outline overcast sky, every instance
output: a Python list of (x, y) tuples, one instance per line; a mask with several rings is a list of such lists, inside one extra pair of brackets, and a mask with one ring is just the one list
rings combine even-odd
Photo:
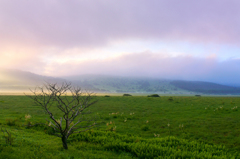
[(0, 67), (18, 69), (43, 75), (56, 76), (61, 76), (87, 74), (100, 74), (126, 76), (134, 76), (192, 80), (199, 80), (223, 83), (240, 83), (240, 0), (234, 0), (122, 0), (27, 0), (0, 0)]

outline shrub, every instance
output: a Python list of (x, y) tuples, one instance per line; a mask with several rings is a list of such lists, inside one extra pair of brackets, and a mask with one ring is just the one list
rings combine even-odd
[(145, 125), (144, 124), (141, 128), (141, 130), (146, 131), (150, 130), (149, 129), (149, 126)]
[(123, 94), (123, 96), (133, 96), (130, 94)]
[(107, 130), (110, 131), (116, 131), (116, 127), (117, 127), (114, 122), (111, 121), (105, 125), (107, 125)]
[(157, 94), (151, 94), (153, 95), (149, 95), (146, 97), (161, 97)]
[(173, 101), (173, 97), (169, 97), (168, 100), (169, 101)]
[(16, 126), (18, 121), (18, 119), (6, 119), (6, 124), (9, 126)]
[(109, 95), (105, 95), (104, 97), (111, 97)]
[(54, 134), (54, 129), (46, 125), (41, 124), (37, 124), (31, 125), (31, 122), (29, 125), (28, 124), (26, 128), (29, 129), (33, 129), (39, 131), (43, 131), (47, 134), (51, 135)]

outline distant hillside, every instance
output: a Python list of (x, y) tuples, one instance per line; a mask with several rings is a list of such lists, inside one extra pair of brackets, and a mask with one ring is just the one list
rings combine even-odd
[(18, 91), (29, 90), (29, 88), (34, 88), (34, 87), (42, 85), (44, 82), (55, 83), (60, 83), (65, 81), (64, 79), (38, 75), (30, 72), (28, 72), (17, 70), (4, 69), (0, 69), (0, 91)]
[(191, 81), (169, 80), (158, 79), (144, 78), (140, 78), (118, 77), (114, 76), (94, 75), (83, 75), (79, 76), (63, 77), (70, 81), (79, 86), (87, 88), (94, 90), (98, 92), (102, 92), (125, 93), (148, 93), (171, 94), (220, 94), (240, 94), (240, 87), (235, 87), (227, 86), (214, 83), (197, 81)]
[(207, 94), (240, 94), (240, 88), (238, 87), (234, 87), (222, 85), (208, 82), (194, 81), (173, 81), (169, 83), (174, 86), (185, 90)]
[(48, 76), (43, 76), (35, 74), (30, 72), (26, 72), (17, 70), (0, 70), (0, 92), (14, 91), (25, 92), (29, 90), (29, 88), (35, 88), (36, 86), (40, 86), (46, 82), (53, 83), (57, 83), (61, 84), (63, 82), (72, 82), (73, 86), (78, 86), (84, 89), (96, 92), (107, 93), (143, 93), (148, 94), (152, 93), (163, 94), (240, 94), (240, 88), (221, 85), (213, 83), (206, 82), (190, 81), (181, 81), (161, 79), (144, 78), (120, 77), (116, 76), (94, 75), (89, 75), (71, 76), (59, 78), (56, 78)]
[(139, 78), (119, 77), (113, 76), (93, 75), (80, 75), (82, 76), (64, 77), (64, 78), (68, 80), (81, 87), (87, 87), (96, 91), (101, 92), (123, 93), (152, 93), (156, 92), (161, 93), (169, 93), (173, 92), (177, 93), (186, 93), (186, 91), (177, 89), (175, 86), (168, 84), (171, 82), (168, 80), (153, 79), (145, 78)]

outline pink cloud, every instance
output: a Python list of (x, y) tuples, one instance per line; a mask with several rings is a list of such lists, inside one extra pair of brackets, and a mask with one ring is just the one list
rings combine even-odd
[(13, 0), (9, 1), (0, 1), (0, 42), (18, 43), (28, 45), (67, 47), (79, 46), (84, 47), (94, 47), (104, 45), (114, 40), (135, 39), (149, 39), (182, 40), (193, 42), (200, 42), (225, 43), (239, 45), (240, 37), (240, 23), (239, 19), (240, 15), (240, 1), (236, 0), (203, 0), (199, 1), (185, 0), (177, 1), (179, 0), (151, 0), (146, 2), (145, 0), (124, 0), (118, 1), (106, 0), (92, 1), (94, 0), (82, 1), (24, 1)]
[(83, 62), (70, 61), (63, 64), (52, 63), (49, 67), (51, 70), (48, 75), (62, 76), (65, 75), (95, 74), (115, 75), (120, 76), (145, 77), (161, 78), (170, 79), (195, 80), (204, 81), (220, 82), (221, 83), (230, 81), (232, 82), (239, 83), (240, 79), (240, 75), (236, 74), (240, 71), (240, 60), (231, 60), (220, 62), (215, 58), (200, 58), (189, 56), (166, 57), (166, 55), (163, 59), (161, 54), (156, 54), (149, 52), (144, 52), (142, 53), (130, 54), (121, 56), (116, 58), (107, 59), (101, 60), (90, 60)]
[[(89, 60), (85, 62), (80, 62), (72, 60), (61, 63), (54, 62), (50, 60), (59, 57), (75, 56), (77, 54), (88, 54), (90, 49), (97, 52), (98, 48), (103, 48), (112, 43), (118, 41), (132, 40), (145, 41), (151, 40), (164, 41), (187, 41), (190, 43), (206, 43), (222, 45), (234, 45), (238, 47), (240, 43), (240, 23), (239, 19), (240, 15), (240, 1), (236, 0), (202, 0), (198, 1), (190, 0), (131, 0), (111, 1), (113, 0), (86, 1), (80, 0), (76, 1), (48, 0), (21, 1), (17, 0), (0, 1), (0, 50), (1, 62), (0, 66), (5, 67), (18, 68), (42, 74), (55, 75), (53, 76), (80, 74), (104, 74), (128, 76), (140, 76), (197, 80), (239, 81), (239, 60), (227, 60), (220, 63), (215, 56), (200, 58), (193, 56), (180, 56), (172, 57), (165, 54), (154, 54), (149, 52), (125, 55), (117, 58), (98, 60)], [(78, 51), (68, 51), (76, 49)], [(8, 55), (13, 55), (12, 59)], [(216, 52), (216, 56), (220, 53)]]

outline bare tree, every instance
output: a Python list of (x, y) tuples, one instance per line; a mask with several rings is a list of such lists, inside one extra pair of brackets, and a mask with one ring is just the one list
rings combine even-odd
[[(92, 118), (85, 118), (84, 114), (89, 114), (83, 111), (97, 102), (94, 98), (94, 94), (87, 92), (82, 92), (80, 88), (71, 86), (71, 83), (66, 83), (66, 82), (61, 85), (47, 83), (42, 87), (38, 87), (31, 91), (34, 95), (28, 95), (37, 105), (42, 107), (44, 111), (48, 114), (51, 120), (45, 119), (49, 122), (46, 125), (54, 129), (55, 133), (53, 134), (62, 138), (62, 141), (64, 149), (68, 149), (67, 140), (70, 135), (74, 133), (77, 133), (88, 130), (96, 126), (95, 120)], [(57, 119), (54, 115), (58, 114), (60, 109), (61, 119)]]

